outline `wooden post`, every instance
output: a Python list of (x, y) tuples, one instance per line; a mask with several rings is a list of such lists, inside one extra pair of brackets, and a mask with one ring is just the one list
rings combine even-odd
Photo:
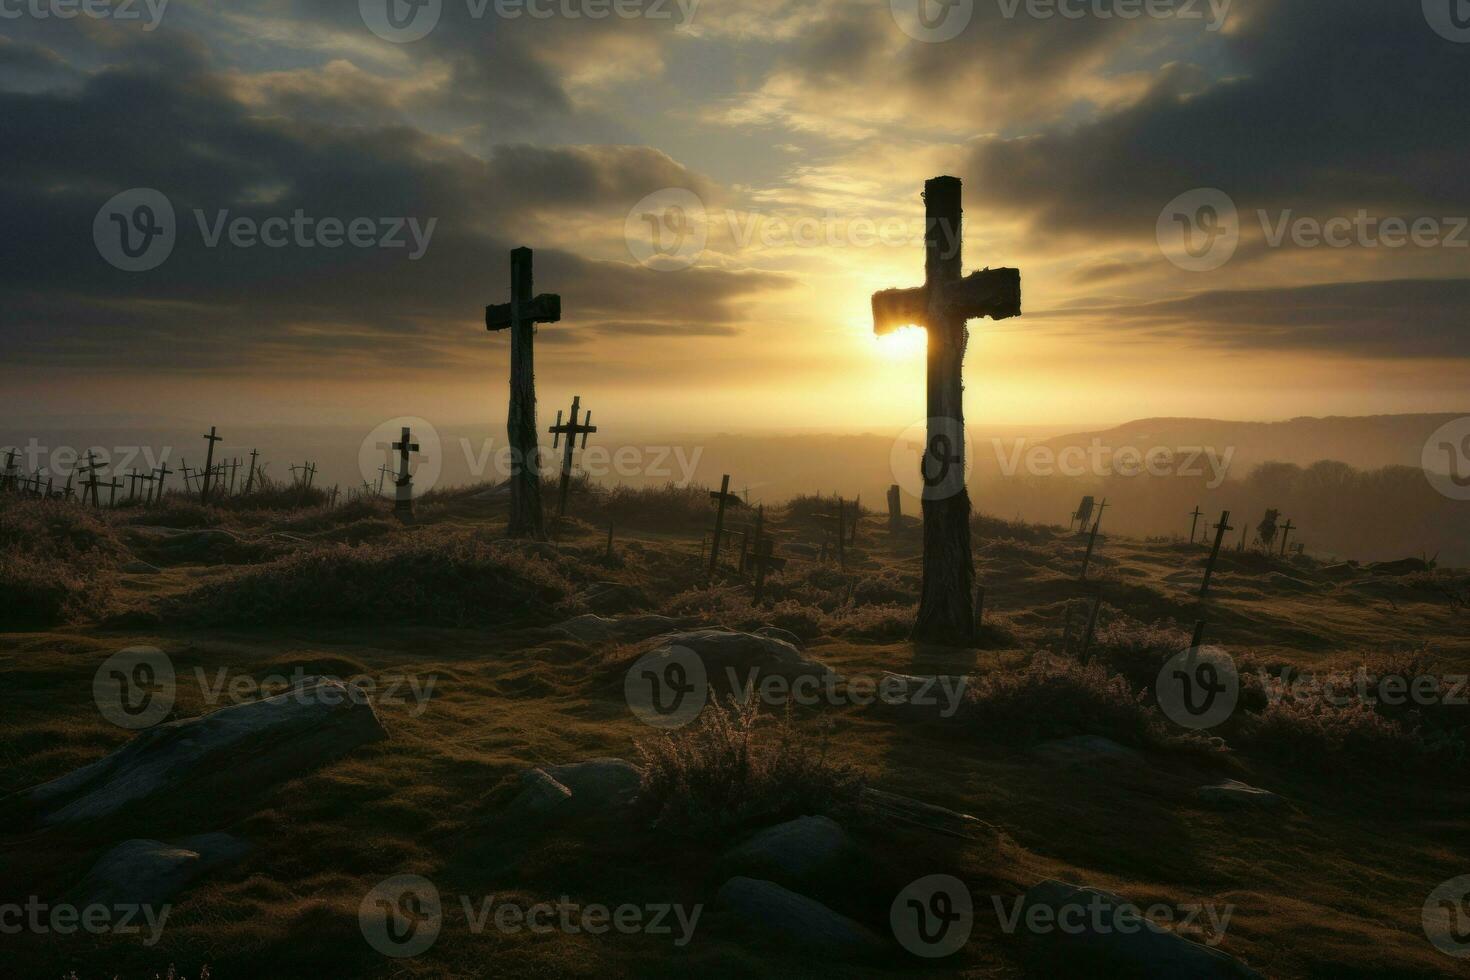
[(1208, 559), (1199, 595), (1203, 597), (1207, 594), (1217, 558), (1220, 552), (1225, 533), (1234, 529), (1228, 523), (1230, 512), (1227, 510), (1222, 512), (1219, 523), (1215, 525), (1216, 535), (1212, 549)]
[(902, 527), (901, 494), (901, 489), (898, 483), (890, 486), (887, 496), (889, 519), (889, 529), (891, 534), (898, 534)]
[(873, 295), (874, 329), (879, 335), (912, 324), (927, 329), (927, 434), (921, 470), (923, 477), (924, 558), (920, 602), (914, 630), (915, 639), (957, 645), (969, 643), (974, 631), (973, 600), (974, 573), (970, 529), (971, 506), (965, 481), (965, 437), (962, 362), (968, 335), (966, 320), (978, 317), (1006, 318), (1020, 315), (1020, 273), (1013, 269), (988, 269), (962, 278), (962, 219), (961, 180), (944, 175), (925, 182), (925, 285), (917, 289), (887, 290)]
[(750, 529), (749, 525), (744, 525), (741, 530), (741, 547), (739, 563), (739, 573), (743, 576), (747, 573), (748, 561), (750, 550)]
[(154, 472), (157, 481), (154, 490), (154, 498), (155, 503), (161, 504), (164, 498), (166, 480), (168, 476), (175, 472), (167, 467), (166, 461), (161, 461), (160, 465)]
[(1282, 528), (1282, 535), (1281, 556), (1285, 556), (1287, 548), (1287, 539), (1292, 530), (1297, 529), (1289, 517)]
[(557, 448), (559, 440), (564, 436), (566, 441), (560, 476), (558, 515), (559, 519), (565, 516), (568, 491), (572, 472), (573, 454), (577, 435), (582, 434), (582, 449), (586, 449), (588, 434), (597, 432), (597, 427), (590, 424), (591, 411), (588, 412), (585, 423), (579, 425), (580, 395), (574, 396), (569, 421), (564, 425), (562, 421), (562, 413), (558, 411), (557, 423), (548, 430), (554, 435), (553, 449)]
[(1196, 530), (1199, 517), (1202, 516), (1202, 512), (1198, 504), (1191, 514), (1192, 520), (1190, 535), (1189, 539), (1192, 544), (1196, 539)]
[(774, 543), (769, 537), (756, 540), (754, 553), (750, 559), (754, 569), (754, 601), (758, 606), (763, 600), (767, 574), (771, 571), (778, 570), (785, 566), (787, 560), (773, 556)]
[(507, 423), (509, 442), (512, 451), (510, 484), (511, 508), (508, 532), (511, 537), (545, 539), (540, 481), (534, 365), (534, 336), (536, 323), (551, 323), (560, 321), (561, 298), (554, 294), (533, 295), (533, 254), (531, 248), (519, 247), (511, 251), (511, 302), (486, 307), (486, 330), (510, 329), (510, 393)]
[(861, 496), (859, 493), (855, 500), (852, 515), (852, 519), (849, 524), (849, 544), (855, 545), (856, 543), (858, 524), (861, 518)]
[(719, 551), (724, 533), (724, 517), (727, 504), (742, 505), (741, 498), (729, 492), (730, 477), (726, 473), (722, 478), (721, 489), (717, 492), (710, 492), (709, 496), (717, 502), (715, 525), (711, 546), (708, 576), (712, 583), (717, 567)]
[(201, 503), (208, 503), (213, 473), (213, 465), (212, 461), (215, 443), (223, 439), (216, 435), (216, 429), (213, 425), (209, 434), (202, 437), (208, 441), (208, 447), (206, 463), (203, 473), (201, 496)]
[(1079, 581), (1086, 581), (1087, 574), (1091, 558), (1093, 554), (1100, 523), (1100, 513), (1097, 520), (1093, 525), (1088, 540), (1086, 551), (1083, 559)]
[(1088, 618), (1081, 651), (1079, 657), (1081, 663), (1085, 665), (1090, 660), (1090, 647), (1094, 636), (1096, 623), (1102, 598), (1102, 591), (1100, 587), (1094, 598)]
[(258, 454), (258, 449), (252, 448), (250, 455), (250, 463), (244, 492), (247, 496), (252, 492), (254, 479), (256, 471), (256, 462)]

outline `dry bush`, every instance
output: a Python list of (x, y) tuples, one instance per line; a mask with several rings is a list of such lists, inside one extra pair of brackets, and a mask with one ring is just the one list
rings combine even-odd
[(0, 624), (8, 628), (35, 628), (101, 617), (109, 611), (112, 593), (110, 579), (119, 561), (127, 555), (111, 527), (94, 511), (72, 502), (8, 499), (0, 503), (0, 596)]
[(1047, 543), (1053, 540), (1053, 529), (1047, 526), (1014, 520), (1008, 520), (977, 512), (971, 515), (971, 533), (978, 542), (1009, 540), (1015, 542), (1029, 544)]
[(329, 507), (324, 504), (293, 513), (287, 519), (274, 523), (275, 528), (297, 534), (308, 535), (332, 530), (361, 521), (377, 519), (385, 520), (392, 515), (392, 503), (385, 498), (360, 496), (352, 498), (336, 507)]
[(827, 735), (816, 738), (795, 728), (789, 712), (780, 718), (761, 714), (758, 700), (742, 703), (733, 698), (724, 706), (713, 702), (694, 726), (639, 741), (636, 746), (643, 768), (640, 802), (659, 828), (695, 837), (725, 834), (733, 830), (774, 823), (804, 815), (825, 813), (854, 800), (861, 789), (862, 779), (852, 768), (829, 760)]
[[(616, 528), (635, 528), (658, 531), (673, 530), (701, 530), (712, 524), (713, 507), (707, 487), (667, 483), (661, 486), (636, 488), (622, 485), (606, 488), (592, 486), (582, 477), (573, 480), (569, 510), (596, 527), (605, 529), (610, 522)], [(543, 489), (543, 497), (549, 507), (555, 508), (556, 496), (555, 484), (549, 482)], [(754, 520), (754, 512), (749, 511), (749, 519)]]
[(831, 621), (821, 610), (789, 600), (781, 600), (768, 605), (756, 605), (744, 587), (731, 585), (688, 590), (678, 594), (663, 602), (658, 611), (673, 618), (689, 618), (746, 631), (769, 625), (785, 629), (807, 641), (824, 634)]
[(142, 508), (116, 511), (117, 519), (125, 525), (164, 527), (178, 529), (200, 529), (217, 527), (225, 523), (225, 515), (214, 505), (206, 506), (191, 498), (175, 493), (169, 493), (153, 504)]
[(1096, 628), (1090, 649), (1092, 658), (1125, 677), (1134, 690), (1152, 689), (1160, 670), (1169, 658), (1189, 648), (1192, 635), (1171, 624), (1143, 624), (1125, 617), (1120, 617)]
[(1134, 693), (1125, 677), (1109, 673), (1102, 664), (1080, 665), (1072, 661), (1036, 659), (1021, 670), (992, 672), (972, 680), (959, 716), (973, 732), (1002, 741), (1026, 743), (1081, 734), (1103, 736), (1124, 744), (1146, 747), (1170, 744), (1161, 714), (1146, 704), (1144, 695)]
[(574, 591), (565, 568), (552, 557), (492, 546), (490, 542), (468, 531), (429, 533), (358, 547), (339, 545), (308, 550), (236, 574), (165, 602), (162, 612), (168, 619), (199, 624), (263, 625), (291, 621), (310, 623), (336, 621), (429, 625), (455, 627), (476, 623), (549, 622), (554, 616), (553, 606)]

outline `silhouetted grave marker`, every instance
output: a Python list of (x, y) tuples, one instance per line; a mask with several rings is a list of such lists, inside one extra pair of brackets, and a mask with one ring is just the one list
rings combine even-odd
[(62, 492), (63, 498), (69, 500), (74, 495), (73, 482), (75, 472), (68, 472), (67, 480)]
[(1282, 528), (1281, 551), (1282, 556), (1286, 555), (1287, 545), (1287, 540), (1291, 531), (1298, 528), (1292, 522), (1289, 517)]
[(208, 503), (213, 475), (213, 455), (216, 442), (222, 441), (222, 437), (216, 435), (216, 427), (212, 426), (209, 434), (201, 437), (207, 440), (208, 448), (205, 466), (202, 472), (201, 491), (201, 503)]
[(1100, 586), (1091, 604), (1083, 639), (1079, 659), (1084, 666), (1090, 660), (1090, 649), (1094, 638), (1096, 625), (1102, 599), (1102, 590)]
[(557, 423), (548, 430), (554, 436), (553, 449), (558, 448), (558, 440), (566, 437), (561, 468), (558, 507), (558, 519), (565, 516), (567, 498), (572, 472), (575, 444), (578, 434), (582, 437), (582, 450), (586, 449), (588, 436), (598, 431), (597, 427), (590, 423), (591, 413), (589, 409), (584, 423), (579, 424), (580, 396), (574, 396), (568, 421), (563, 425), (561, 410), (558, 411)]
[(1214, 526), (1216, 534), (1213, 546), (1208, 559), (1199, 595), (1203, 598), (1207, 593), (1215, 566), (1226, 532), (1234, 529), (1228, 524), (1230, 512), (1227, 510), (1222, 512), (1219, 523)]
[(716, 503), (716, 518), (710, 550), (709, 577), (712, 582), (717, 566), (719, 551), (724, 533), (724, 518), (727, 505), (743, 506), (742, 498), (729, 492), (730, 475), (723, 475), (720, 492), (711, 491), (709, 495)]
[[(116, 508), (116, 494), (118, 489), (122, 487), (122, 482), (116, 476), (112, 476), (108, 483), (101, 484), (109, 489), (109, 509)], [(39, 490), (39, 476), (37, 480)]]
[[(1081, 568), (1079, 580), (1085, 582), (1099, 531), (1102, 514), (1108, 503), (1104, 500), (1101, 506), (1097, 508), (1095, 518), (1089, 535), (1088, 542)], [(1093, 509), (1089, 507), (1089, 513)]]
[(257, 449), (252, 448), (250, 455), (250, 462), (244, 492), (247, 496), (252, 492), (256, 471), (256, 464), (258, 453)]
[(486, 328), (492, 331), (510, 329), (510, 395), (507, 424), (509, 441), (512, 450), (510, 486), (511, 498), (509, 536), (541, 539), (545, 537), (540, 494), (533, 341), (536, 323), (558, 323), (561, 313), (561, 298), (555, 294), (533, 295), (533, 254), (530, 248), (520, 247), (511, 252), (511, 302), (486, 307)]
[(382, 495), (384, 482), (387, 477), (392, 476), (392, 469), (386, 464), (379, 466), (379, 478), (377, 488), (377, 492)]
[(406, 426), (402, 428), (400, 441), (393, 443), (391, 448), (399, 453), (399, 472), (396, 482), (394, 513), (401, 521), (411, 519), (413, 514), (412, 503), (412, 480), (409, 470), (410, 454), (419, 452), (419, 445), (411, 440), (410, 428)]
[(192, 471), (188, 465), (186, 459), (181, 456), (181, 471), (185, 484), (186, 493), (190, 493), (194, 491), (193, 483), (198, 471)]
[(902, 526), (901, 489), (898, 483), (890, 486), (887, 494), (888, 518), (890, 533), (898, 533)]
[(158, 503), (162, 503), (165, 491), (167, 477), (175, 472), (167, 467), (166, 462), (161, 462), (160, 466), (153, 471), (157, 481), (154, 490), (154, 500)]
[[(1079, 531), (1085, 531), (1092, 516), (1095, 504), (1095, 497), (1088, 495), (1081, 498), (1078, 508), (1072, 517)], [(1073, 525), (1069, 523), (1069, 531)]]
[(1192, 544), (1196, 541), (1196, 534), (1199, 518), (1203, 513), (1197, 505), (1190, 515), (1192, 519), (1190, 535), (1189, 539)]
[(236, 481), (238, 469), (241, 463), (240, 458), (234, 458), (228, 462), (229, 476), (228, 493), (233, 496), (235, 492)]
[(15, 488), (17, 476), (17, 469), (15, 465), (15, 459), (18, 451), (12, 448), (6, 451), (6, 458), (3, 476), (0, 476), (0, 488), (11, 490)]
[(754, 572), (754, 601), (758, 604), (763, 601), (766, 579), (769, 573), (783, 569), (787, 563), (785, 558), (777, 557), (773, 554), (774, 542), (769, 538), (761, 538), (755, 542), (754, 551), (750, 559)]
[(1257, 528), (1258, 537), (1268, 554), (1273, 551), (1278, 530), (1279, 509), (1267, 509), (1264, 518)]
[(925, 182), (926, 239), (925, 284), (920, 288), (887, 290), (872, 296), (875, 333), (883, 334), (908, 325), (922, 326), (928, 333), (927, 380), (927, 436), (921, 471), (924, 481), (923, 499), (924, 547), (922, 586), (914, 637), (944, 643), (966, 644), (973, 637), (973, 565), (970, 537), (970, 502), (965, 483), (964, 428), (962, 363), (968, 336), (967, 319), (987, 316), (999, 320), (1021, 315), (1020, 272), (1014, 269), (987, 269), (962, 277), (962, 192), (960, 179), (944, 175)]
[(1248, 532), (1248, 528), (1242, 525), (1242, 536), (1238, 545), (1237, 551), (1242, 553), (1245, 549)]
[(83, 483), (84, 489), (81, 502), (85, 505), (90, 497), (94, 506), (100, 507), (100, 499), (97, 493), (97, 488), (100, 484), (96, 474), (100, 467), (95, 461), (95, 454), (89, 450), (88, 455), (88, 463), (86, 467), (79, 467), (80, 471), (85, 474), (87, 478)]

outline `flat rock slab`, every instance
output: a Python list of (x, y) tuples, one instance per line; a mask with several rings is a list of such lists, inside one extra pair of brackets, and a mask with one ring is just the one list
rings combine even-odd
[(128, 805), (139, 804), (165, 809), (191, 801), (216, 799), (234, 805), (279, 783), (312, 770), (361, 746), (387, 737), (371, 705), (336, 679), (313, 677), (274, 697), (229, 706), (196, 718), (174, 721), (143, 731), (128, 744), (97, 761), (54, 780), (21, 792), (18, 798), (40, 824), (68, 824), (109, 817)]
[(739, 632), (720, 628), (712, 628), (680, 632), (658, 637), (643, 656), (673, 657), (690, 650), (700, 659), (711, 688), (722, 693), (741, 690), (747, 683), (759, 684), (765, 677), (779, 677), (789, 682), (798, 678), (837, 679), (837, 675), (829, 667), (807, 657), (793, 644), (772, 636)]
[(719, 909), (745, 929), (759, 933), (762, 941), (774, 940), (799, 949), (811, 955), (841, 958), (857, 958), (882, 953), (886, 947), (878, 936), (859, 923), (810, 898), (766, 880), (737, 876), (726, 881), (717, 892), (715, 903)]
[(836, 867), (851, 850), (852, 840), (840, 825), (827, 816), (803, 816), (781, 824), (762, 829), (723, 855), (721, 864), (729, 870), (764, 875), (786, 881), (798, 882)]
[(1081, 735), (1047, 741), (1034, 745), (1033, 752), (1053, 762), (1068, 765), (1083, 765), (1103, 763), (1118, 763), (1132, 765), (1143, 765), (1146, 761), (1141, 753), (1104, 737), (1091, 735)]
[(72, 893), (70, 901), (77, 906), (134, 904), (158, 906), (168, 903), (198, 877), (214, 869), (241, 859), (252, 849), (249, 843), (230, 834), (212, 833), (185, 838), (171, 844), (149, 839), (135, 839), (122, 842), (102, 855)]
[[(1032, 940), (1086, 973), (1071, 973), (1067, 975), (1123, 976), (1154, 980), (1263, 980), (1262, 976), (1224, 952), (1187, 939), (1146, 919), (1133, 904), (1112, 893), (1049, 879), (1030, 888), (1024, 896), (1017, 928)], [(1049, 922), (1047, 928), (1032, 928), (1031, 922)]]
[(674, 632), (684, 628), (685, 623), (668, 617), (651, 614), (612, 618), (591, 614), (586, 614), (559, 623), (552, 627), (581, 642), (589, 644), (638, 642), (660, 635)]
[(500, 819), (553, 819), (597, 813), (612, 814), (628, 810), (636, 800), (641, 784), (642, 772), (638, 767), (620, 758), (608, 757), (577, 763), (533, 768), (522, 773), (520, 789), (500, 814)]
[(1276, 794), (1236, 780), (1226, 780), (1217, 784), (1197, 787), (1192, 794), (1199, 802), (1221, 809), (1240, 809), (1251, 808), (1276, 809), (1283, 803), (1283, 799)]

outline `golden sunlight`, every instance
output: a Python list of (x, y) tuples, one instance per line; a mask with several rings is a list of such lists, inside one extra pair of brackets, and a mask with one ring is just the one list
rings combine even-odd
[(923, 355), (927, 348), (927, 332), (919, 327), (904, 327), (886, 334), (876, 335), (877, 349), (886, 357), (909, 357)]

